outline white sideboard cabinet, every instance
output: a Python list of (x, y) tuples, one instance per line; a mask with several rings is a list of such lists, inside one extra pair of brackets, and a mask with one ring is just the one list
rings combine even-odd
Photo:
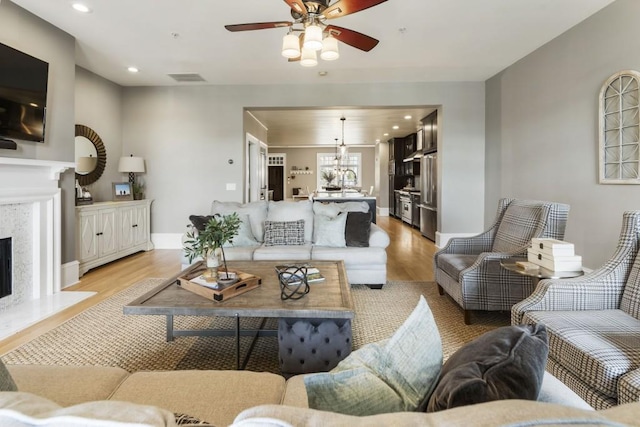
[(113, 202), (101, 202), (88, 205), (76, 206), (76, 248), (79, 265), (79, 276), (83, 275), (89, 270), (96, 267), (140, 251), (148, 251), (153, 249), (150, 234), (150, 209), (152, 200), (141, 200), (139, 201)]

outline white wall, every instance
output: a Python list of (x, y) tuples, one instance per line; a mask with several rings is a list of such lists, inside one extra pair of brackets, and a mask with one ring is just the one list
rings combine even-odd
[[(75, 102), (76, 108), (75, 123), (87, 126), (94, 130), (100, 137), (104, 144), (107, 155), (107, 160), (104, 172), (100, 179), (87, 187), (96, 202), (112, 200), (112, 182), (128, 181), (128, 174), (118, 173), (118, 161), (123, 154), (122, 147), (122, 87), (80, 67), (76, 67)], [(139, 154), (127, 152), (124, 155)], [(139, 179), (144, 180), (144, 174)]]
[[(0, 156), (74, 162), (74, 86), (75, 64), (75, 41), (73, 37), (40, 19), (9, 1), (2, 1), (0, 5), (0, 42), (49, 63), (49, 72), (45, 137), (44, 143), (18, 141), (18, 150), (0, 150)], [(62, 263), (75, 260), (75, 174), (72, 169), (62, 175), (60, 185), (62, 192)], [(0, 185), (11, 185), (11, 183), (0, 183)]]
[(564, 202), (572, 205), (565, 239), (576, 244), (576, 252), (583, 255), (583, 263), (589, 267), (598, 267), (610, 257), (617, 243), (623, 211), (640, 209), (640, 185), (598, 185), (598, 93), (605, 80), (618, 71), (628, 69), (640, 70), (640, 2), (633, 0), (618, 0), (596, 14), (487, 81), (486, 178), (486, 222), (492, 221), (498, 198), (506, 196)]
[[(155, 199), (152, 209), (152, 233), (181, 233), (190, 214), (208, 212), (212, 199), (242, 201), (243, 169), (242, 165), (244, 141), (243, 107), (326, 107), (338, 105), (358, 106), (442, 105), (440, 163), (442, 193), (440, 223), (440, 232), (480, 232), (484, 225), (484, 209), (469, 210), (469, 206), (483, 206), (484, 197), (484, 83), (396, 83), (392, 84), (231, 86), (196, 86), (123, 88), (123, 151), (137, 153), (147, 160), (147, 197)], [(226, 183), (236, 183), (236, 191), (226, 191)], [(228, 165), (228, 159), (234, 159), (234, 165)]]

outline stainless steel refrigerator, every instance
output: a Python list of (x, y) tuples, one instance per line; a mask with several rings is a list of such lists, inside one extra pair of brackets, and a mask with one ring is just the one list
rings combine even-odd
[(430, 240), (435, 241), (437, 226), (437, 152), (426, 154), (421, 158), (421, 187), (420, 220), (420, 226), (421, 234)]

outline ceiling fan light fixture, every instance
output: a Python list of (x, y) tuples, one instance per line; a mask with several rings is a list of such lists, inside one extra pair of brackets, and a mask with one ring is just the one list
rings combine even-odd
[(317, 65), (318, 64), (317, 55), (316, 51), (303, 47), (302, 50), (300, 64), (304, 67), (313, 67)]
[(293, 59), (294, 58), (298, 58), (300, 55), (300, 51), (299, 40), (297, 36), (291, 33), (289, 33), (283, 37), (282, 50), (282, 56)]
[(314, 51), (318, 51), (322, 49), (323, 45), (322, 38), (322, 29), (320, 26), (313, 24), (309, 24), (305, 29), (304, 41), (303, 46), (306, 49), (310, 49)]
[(339, 58), (338, 41), (330, 35), (324, 39), (322, 44), (321, 59), (328, 61), (336, 60)]

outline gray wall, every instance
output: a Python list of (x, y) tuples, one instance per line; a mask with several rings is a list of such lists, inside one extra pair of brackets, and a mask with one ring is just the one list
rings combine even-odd
[[(440, 232), (480, 232), (484, 225), (483, 209), (469, 210), (467, 206), (482, 206), (484, 199), (484, 124), (484, 83), (383, 83), (378, 84), (322, 85), (220, 86), (196, 86), (123, 88), (123, 151), (137, 153), (147, 160), (147, 197), (155, 199), (152, 209), (152, 233), (181, 233), (189, 214), (207, 212), (212, 199), (239, 201), (243, 199), (243, 169), (242, 162), (244, 146), (243, 107), (326, 107), (339, 105), (364, 106), (442, 105), (441, 125), (440, 171), (441, 175)], [(236, 183), (236, 191), (227, 191), (225, 183)], [(236, 160), (232, 166), (226, 162), (229, 158)]]
[[(0, 156), (74, 162), (74, 93), (75, 59), (75, 41), (73, 37), (6, 0), (0, 3), (0, 42), (38, 58), (49, 63), (49, 72), (45, 137), (45, 143), (18, 141), (18, 150), (0, 150)], [(75, 184), (74, 171), (70, 170), (61, 175), (62, 203), (62, 252), (61, 257), (63, 263), (75, 260), (75, 218), (74, 214), (75, 196)]]
[(571, 211), (565, 239), (576, 244), (576, 253), (583, 255), (583, 264), (592, 268), (603, 264), (612, 254), (618, 239), (623, 211), (640, 209), (640, 185), (598, 185), (598, 94), (603, 83), (611, 75), (621, 70), (630, 69), (640, 70), (640, 2), (633, 0), (619, 0), (516, 63), (486, 82), (486, 189), (485, 206), (487, 223), (493, 218), (498, 198), (506, 196), (557, 201), (571, 204)]
[[(94, 130), (100, 137), (107, 153), (107, 160), (104, 173), (100, 179), (87, 187), (96, 202), (112, 200), (112, 182), (128, 181), (128, 174), (118, 173), (118, 161), (123, 154), (122, 147), (122, 87), (78, 66), (76, 70), (75, 93), (75, 102), (76, 108), (75, 123), (87, 126)], [(123, 155), (139, 155), (136, 153), (127, 152)], [(136, 179), (144, 181), (144, 174)]]

